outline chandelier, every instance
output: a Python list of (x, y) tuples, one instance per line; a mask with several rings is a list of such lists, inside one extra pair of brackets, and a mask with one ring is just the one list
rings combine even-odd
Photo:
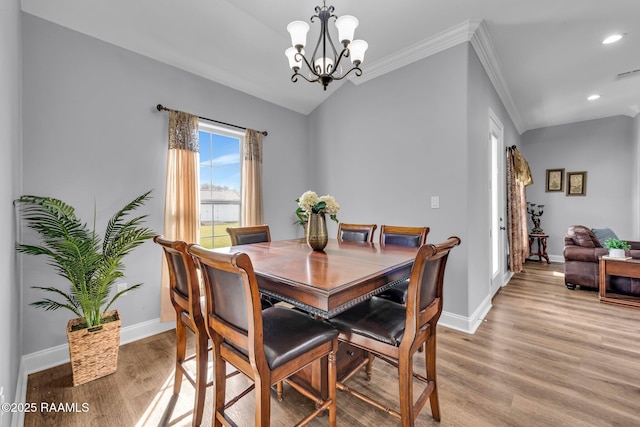
[[(293, 47), (288, 48), (285, 53), (289, 61), (289, 65), (294, 72), (291, 78), (292, 82), (297, 82), (299, 76), (309, 82), (319, 82), (326, 89), (328, 84), (335, 80), (341, 80), (353, 71), (358, 76), (362, 76), (361, 64), (368, 46), (364, 40), (353, 40), (355, 30), (360, 22), (354, 16), (346, 15), (339, 17), (333, 14), (334, 6), (326, 7), (326, 1), (323, 1), (323, 7), (317, 6), (315, 10), (316, 14), (309, 19), (312, 23), (317, 17), (320, 22), (320, 35), (310, 60), (305, 55), (306, 36), (311, 26), (303, 21), (293, 21), (287, 27), (288, 32), (290, 33)], [(338, 31), (338, 38), (342, 46), (339, 54), (333, 43), (327, 24), (332, 17), (335, 21), (335, 25)], [(347, 72), (342, 72), (341, 59), (350, 57), (353, 66)], [(300, 72), (303, 61), (309, 72), (307, 77)]]

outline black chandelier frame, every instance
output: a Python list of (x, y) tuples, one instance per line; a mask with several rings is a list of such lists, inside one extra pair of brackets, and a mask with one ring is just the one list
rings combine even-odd
[[(362, 76), (362, 71), (360, 67), (360, 61), (353, 61), (353, 67), (343, 74), (338, 76), (334, 75), (339, 68), (341, 60), (350, 56), (349, 41), (343, 42), (343, 48), (339, 55), (336, 49), (331, 38), (328, 26), (329, 19), (334, 18), (334, 22), (339, 17), (333, 14), (334, 10), (333, 6), (326, 7), (326, 0), (322, 6), (315, 6), (316, 15), (311, 16), (310, 20), (313, 24), (316, 18), (320, 20), (321, 25), (319, 38), (312, 55), (310, 63), (302, 52), (303, 45), (296, 45), (297, 52), (295, 54), (296, 61), (305, 63), (310, 72), (316, 78), (307, 78), (304, 74), (300, 73), (300, 67), (293, 67), (294, 73), (291, 78), (291, 82), (297, 82), (299, 76), (308, 82), (314, 83), (318, 82), (322, 84), (325, 91), (326, 91), (328, 84), (335, 80), (342, 80), (353, 72), (358, 76)], [(317, 52), (322, 44), (322, 54), (323, 64), (320, 66), (310, 65), (315, 64)], [(333, 54), (333, 65), (326, 64), (327, 52), (327, 41)]]

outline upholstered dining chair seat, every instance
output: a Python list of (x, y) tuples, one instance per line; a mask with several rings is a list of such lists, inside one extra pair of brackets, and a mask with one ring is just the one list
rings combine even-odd
[(381, 296), (389, 300), (402, 305), (405, 305), (407, 301), (407, 295), (409, 283), (409, 279), (408, 278), (403, 281), (384, 291), (384, 292)]
[(272, 307), (262, 311), (263, 321), (263, 336), (265, 357), (270, 368), (274, 369), (292, 360), (323, 343), (331, 341), (338, 336), (338, 332), (332, 325), (317, 320), (306, 314), (284, 307)]
[[(274, 369), (292, 360), (323, 343), (329, 342), (338, 336), (338, 331), (330, 324), (317, 321), (308, 315), (290, 308), (274, 306), (262, 311), (263, 321), (263, 334), (265, 358), (270, 369)], [(225, 342), (246, 356), (248, 356), (248, 350)]]
[(368, 300), (357, 305), (329, 320), (338, 329), (348, 334), (356, 334), (380, 341), (393, 346), (399, 346), (403, 338), (406, 320), (406, 307), (391, 301), (380, 298), (374, 296)]

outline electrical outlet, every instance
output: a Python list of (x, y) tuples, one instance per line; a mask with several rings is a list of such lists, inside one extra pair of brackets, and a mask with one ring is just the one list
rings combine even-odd
[[(124, 282), (117, 284), (117, 292), (120, 292), (124, 290), (128, 289), (128, 284)], [(128, 292), (124, 292), (121, 296), (126, 296)]]

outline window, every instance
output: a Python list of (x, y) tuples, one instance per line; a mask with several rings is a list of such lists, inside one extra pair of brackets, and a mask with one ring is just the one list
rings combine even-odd
[(226, 231), (226, 227), (236, 227), (240, 225), (241, 203), (241, 168), (240, 155), (244, 134), (215, 126), (201, 121), (199, 125), (200, 165), (200, 197), (201, 201), (200, 226), (200, 245), (209, 248), (216, 248), (230, 245), (230, 239)]

